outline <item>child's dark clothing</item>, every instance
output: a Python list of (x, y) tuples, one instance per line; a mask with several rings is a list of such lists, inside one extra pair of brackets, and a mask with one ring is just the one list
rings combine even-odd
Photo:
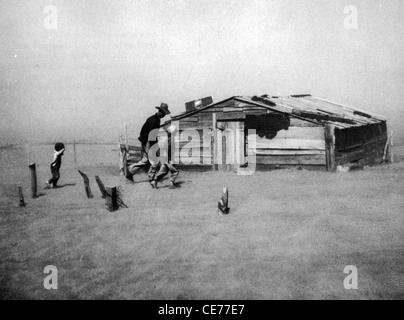
[(55, 187), (57, 186), (57, 183), (60, 177), (60, 166), (54, 165), (56, 166), (51, 166), (51, 169), (52, 177), (48, 182), (48, 184), (52, 184), (54, 188)]

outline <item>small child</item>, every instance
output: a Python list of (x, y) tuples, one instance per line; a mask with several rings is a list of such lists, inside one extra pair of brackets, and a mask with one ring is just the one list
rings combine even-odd
[(65, 149), (65, 147), (63, 143), (59, 142), (55, 144), (54, 149), (54, 157), (50, 167), (51, 169), (52, 177), (50, 180), (46, 181), (46, 188), (57, 188), (57, 183), (60, 177), (60, 172), (59, 172), (61, 165), (61, 159), (64, 153)]
[(154, 177), (152, 181), (149, 183), (151, 184), (153, 188), (157, 189), (158, 188), (157, 183), (165, 177), (168, 173), (169, 171), (171, 174), (169, 184), (169, 188), (172, 189), (176, 188), (178, 186), (174, 183), (176, 179), (179, 174), (179, 172), (173, 165), (170, 161), (161, 161), (161, 165), (160, 169)]
[[(170, 138), (164, 140), (163, 144), (163, 148), (167, 150), (168, 154), (164, 157), (164, 156), (160, 158), (160, 168), (158, 172), (154, 174), (152, 179), (150, 183), (153, 188), (158, 189), (157, 183), (160, 181), (170, 172), (171, 174), (169, 182), (169, 189), (174, 189), (178, 186), (174, 183), (179, 174), (179, 172), (174, 166), (169, 158), (171, 153), (171, 141), (172, 137), (168, 137)], [(172, 126), (168, 127), (170, 128), (164, 129), (168, 132), (172, 134), (175, 132), (175, 128)]]

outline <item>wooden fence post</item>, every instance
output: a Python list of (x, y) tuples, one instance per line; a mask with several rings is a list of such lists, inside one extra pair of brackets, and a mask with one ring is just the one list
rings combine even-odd
[(88, 198), (93, 198), (93, 197), (89, 183), (89, 179), (88, 176), (79, 170), (78, 171), (83, 178), (86, 194)]
[(241, 160), (240, 153), (240, 123), (238, 122), (237, 121), (234, 125), (235, 127), (233, 135), (234, 134), (233, 144), (234, 142), (233, 151), (233, 171), (237, 173), (239, 171)]
[(128, 137), (127, 128), (127, 124), (126, 121), (124, 125), (125, 133), (125, 143), (127, 149), (128, 147)]
[(102, 198), (106, 198), (107, 194), (105, 187), (103, 183), (99, 177), (99, 175), (98, 177), (96, 174), (95, 179), (101, 192), (102, 196)]
[(114, 212), (114, 211), (118, 210), (118, 205), (117, 188), (115, 187), (108, 187), (106, 188), (107, 192), (107, 205), (110, 212)]
[(219, 213), (224, 214), (229, 214), (230, 209), (228, 206), (228, 188), (223, 188), (222, 195), (222, 196), (218, 204), (218, 207), (220, 211)]
[(37, 196), (37, 180), (36, 169), (36, 165), (37, 164), (33, 163), (29, 165), (29, 167), (31, 175), (31, 196), (32, 198), (36, 198)]
[(122, 153), (122, 157), (123, 169), (123, 174), (126, 178), (128, 176), (128, 172), (127, 159), (127, 152), (125, 148)]
[(394, 157), (393, 148), (394, 144), (393, 139), (393, 131), (391, 131), (390, 139), (389, 152), (389, 162), (392, 163), (394, 162)]
[(216, 113), (213, 113), (212, 116), (212, 146), (211, 144), (212, 152), (212, 170), (215, 171), (217, 167), (216, 168), (217, 156), (217, 128), (216, 117)]
[(335, 126), (333, 125), (328, 124), (326, 125), (325, 126), (325, 136), (326, 156), (326, 163), (327, 171), (334, 172), (336, 171), (335, 150)]
[(19, 195), (19, 206), (21, 207), (25, 207), (26, 205), (25, 201), (24, 200), (23, 192), (21, 187), (18, 187)]
[(124, 164), (123, 157), (122, 146), (123, 142), (122, 135), (121, 133), (119, 136), (119, 143), (118, 147), (119, 155), (119, 167), (120, 175), (124, 175)]
[(228, 171), (228, 167), (227, 160), (228, 162), (227, 155), (228, 140), (226, 136), (227, 135), (222, 135), (222, 145), (221, 143), (222, 148), (221, 153), (222, 151), (222, 164), (220, 165), (220, 169), (224, 171)]

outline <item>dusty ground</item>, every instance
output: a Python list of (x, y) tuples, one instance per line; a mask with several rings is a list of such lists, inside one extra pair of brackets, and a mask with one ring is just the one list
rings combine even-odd
[[(167, 180), (158, 191), (151, 189), (143, 173), (135, 177), (137, 184), (131, 185), (118, 175), (116, 145), (79, 145), (77, 151), (78, 166), (90, 176), (94, 199), (88, 200), (85, 196), (82, 180), (74, 166), (72, 147), (68, 145), (62, 168), (61, 189), (41, 191), (41, 196), (35, 200), (29, 199), (29, 179), (27, 151), (24, 147), (0, 149), (0, 226), (0, 296), (4, 299), (22, 298), (37, 299), (377, 299), (404, 298), (404, 235), (403, 212), (404, 175), (403, 148), (396, 148), (397, 164), (368, 168), (363, 171), (333, 174), (322, 172), (287, 170), (260, 172), (246, 178), (230, 173), (180, 173), (181, 188), (176, 190), (166, 189)], [(96, 173), (108, 185), (123, 186), (124, 200), (130, 208), (113, 213), (107, 211), (94, 180)], [(40, 185), (49, 177), (48, 168), (52, 155), (52, 146), (38, 146), (30, 148), (30, 161), (37, 161)], [(345, 290), (343, 268), (348, 265), (355, 265), (359, 272), (359, 290)], [(45, 290), (43, 285), (45, 265), (55, 265), (59, 272), (58, 290)], [(230, 216), (218, 216), (216, 207), (223, 186), (230, 187)], [(19, 209), (17, 186), (22, 186), (28, 206)]]

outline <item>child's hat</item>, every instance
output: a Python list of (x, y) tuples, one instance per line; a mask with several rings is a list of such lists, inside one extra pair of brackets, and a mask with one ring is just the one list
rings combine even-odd
[(54, 148), (56, 152), (57, 150), (58, 152), (65, 148), (64, 144), (60, 142), (56, 143)]

